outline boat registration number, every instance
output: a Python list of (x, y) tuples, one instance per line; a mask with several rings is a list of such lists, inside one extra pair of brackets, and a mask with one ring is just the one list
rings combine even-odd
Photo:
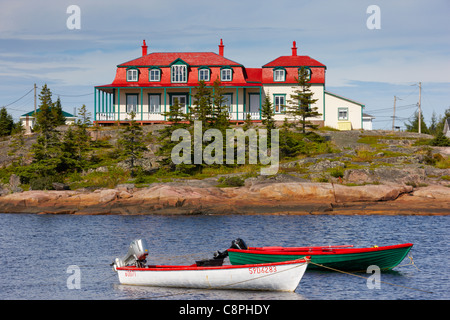
[(136, 272), (132, 270), (127, 270), (129, 271), (125, 271), (125, 277), (134, 277), (136, 276)]
[(277, 272), (276, 266), (266, 266), (262, 267), (253, 267), (249, 268), (249, 273), (252, 274), (265, 274)]

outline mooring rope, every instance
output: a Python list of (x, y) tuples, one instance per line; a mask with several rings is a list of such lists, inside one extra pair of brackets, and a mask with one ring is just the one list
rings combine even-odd
[(411, 255), (406, 256), (410, 259), (410, 262), (409, 263), (397, 266), (396, 268), (412, 265), (419, 271), (421, 270), (416, 266), (416, 265), (413, 259), (412, 255)]
[[(312, 262), (310, 262), (310, 263), (315, 265), (321, 267), (331, 270), (341, 273), (350, 275), (368, 280), (370, 278), (360, 275), (359, 275), (341, 270), (330, 267), (316, 263)], [(423, 292), (428, 293), (433, 293), (433, 292), (415, 288), (405, 286), (379, 280), (381, 281), (378, 282), (390, 285), (404, 288), (414, 290)]]

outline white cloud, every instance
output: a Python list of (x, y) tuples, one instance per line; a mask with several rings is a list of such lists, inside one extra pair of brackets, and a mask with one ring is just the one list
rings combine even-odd
[[(218, 39), (223, 38), (225, 45), (225, 56), (248, 67), (259, 67), (281, 55), (289, 55), (292, 41), (296, 41), (301, 55), (308, 55), (327, 65), (327, 86), (350, 88), (360, 82), (401, 84), (417, 82), (449, 83), (450, 65), (450, 25), (447, 21), (450, 11), (449, 0), (402, 0), (396, 1), (378, 0), (374, 3), (368, 0), (330, 1), (267, 0), (253, 1), (230, 0), (223, 2), (204, 0), (185, 1), (181, 0), (130, 2), (115, 0), (106, 1), (70, 0), (50, 0), (43, 2), (20, 0), (12, 1), (0, 0), (0, 105), (13, 101), (35, 82), (48, 82), (63, 88), (78, 87), (87, 88), (113, 82), (116, 65), (140, 56), (140, 43), (146, 38), (150, 51), (217, 51)], [(366, 26), (366, 8), (375, 3), (381, 8), (381, 30), (368, 30)], [(67, 30), (67, 6), (77, 4), (81, 10), (81, 30)], [(354, 98), (368, 102), (372, 98), (368, 93), (366, 100), (363, 96)]]

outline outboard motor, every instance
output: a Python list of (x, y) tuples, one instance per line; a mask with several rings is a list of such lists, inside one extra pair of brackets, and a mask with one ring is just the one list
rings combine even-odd
[(238, 239), (233, 240), (230, 248), (244, 250), (248, 249), (248, 248), (245, 242), (240, 238), (236, 238)]
[(128, 249), (128, 253), (122, 258), (116, 258), (112, 265), (114, 266), (114, 269), (120, 267), (129, 266), (144, 267), (146, 262), (146, 258), (148, 255), (148, 251), (146, 241), (141, 239), (139, 239), (131, 242), (131, 243)]
[[(236, 238), (238, 239), (233, 240), (231, 244), (230, 248), (237, 249), (245, 250), (248, 249), (248, 248), (245, 242), (240, 238)], [(216, 251), (214, 254), (214, 259), (222, 259), (222, 260), (228, 256), (228, 251), (226, 250), (222, 252), (220, 251)]]

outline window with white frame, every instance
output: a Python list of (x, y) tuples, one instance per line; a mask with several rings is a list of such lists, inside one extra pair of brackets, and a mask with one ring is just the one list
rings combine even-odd
[(149, 94), (149, 113), (160, 113), (161, 107), (160, 109), (161, 104), (160, 102), (161, 98), (159, 94)]
[(200, 70), (199, 68), (198, 75), (199, 81), (210, 81), (210, 70), (206, 68), (201, 68)]
[(128, 69), (127, 72), (127, 81), (131, 82), (136, 81), (138, 81), (138, 69)]
[(152, 68), (154, 69), (149, 69), (149, 81), (153, 82), (156, 81), (160, 81), (161, 77), (161, 70), (156, 68)]
[[(310, 68), (308, 67), (303, 67), (306, 73), (306, 78), (308, 81), (311, 80), (312, 72)], [(299, 68), (298, 70), (298, 74), (300, 78), (301, 69), (303, 68)]]
[(227, 108), (228, 112), (231, 113), (233, 112), (232, 98), (232, 94), (224, 94), (223, 97), (223, 105), (228, 107)]
[(272, 72), (274, 72), (274, 81), (279, 82), (281, 82), (285, 81), (285, 72), (287, 72), (283, 69), (276, 69)]
[(225, 68), (221, 70), (221, 81), (232, 81), (232, 69), (230, 68)]
[(273, 105), (275, 114), (276, 113), (280, 113), (285, 111), (285, 103), (286, 95), (284, 94), (274, 94), (274, 100)]
[(183, 83), (187, 82), (187, 65), (177, 64), (176, 65), (172, 65), (171, 70), (171, 77), (172, 83)]
[(126, 112), (129, 113), (133, 112), (136, 113), (137, 111), (138, 98), (138, 94), (126, 94)]
[(347, 108), (341, 107), (343, 108), (338, 108), (338, 120), (348, 120), (348, 108)]
[(311, 80), (312, 72), (310, 68), (306, 68), (307, 78), (309, 80)]

